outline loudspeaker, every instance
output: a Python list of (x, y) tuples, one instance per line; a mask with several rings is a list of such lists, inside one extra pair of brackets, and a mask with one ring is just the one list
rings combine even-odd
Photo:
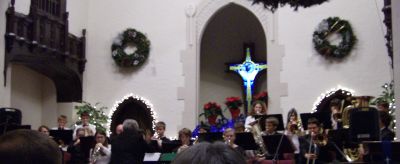
[(22, 114), (20, 110), (15, 108), (0, 108), (0, 125), (8, 124), (9, 125), (21, 125), (21, 122)]
[(350, 123), (349, 134), (351, 141), (355, 142), (368, 141), (379, 141), (380, 139), (379, 115), (379, 114), (376, 108), (370, 107), (364, 107), (362, 108), (357, 108), (351, 109), (350, 114)]

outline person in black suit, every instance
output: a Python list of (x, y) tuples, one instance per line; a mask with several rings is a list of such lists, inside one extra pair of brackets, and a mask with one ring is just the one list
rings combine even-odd
[(389, 113), (385, 111), (379, 111), (380, 119), (380, 133), (381, 141), (393, 141), (394, 139), (395, 134), (392, 129), (389, 128), (389, 126), (391, 122), (391, 117)]
[(146, 152), (152, 152), (151, 148), (148, 144), (144, 139), (143, 135), (139, 131), (139, 127), (137, 121), (132, 119), (126, 119), (123, 123), (123, 132), (115, 138), (116, 139), (112, 142), (111, 153), (111, 159), (110, 164), (132, 164), (143, 163), (144, 156)]

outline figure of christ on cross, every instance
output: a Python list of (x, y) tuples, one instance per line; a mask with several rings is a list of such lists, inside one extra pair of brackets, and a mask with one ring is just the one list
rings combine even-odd
[(246, 47), (246, 58), (244, 62), (240, 64), (232, 64), (228, 67), (230, 71), (234, 71), (237, 73), (242, 77), (246, 96), (246, 101), (247, 107), (245, 111), (246, 116), (248, 111), (251, 107), (252, 97), (254, 83), (254, 79), (255, 79), (258, 73), (267, 68), (267, 64), (263, 63), (256, 63), (251, 60), (251, 51), (250, 47)]

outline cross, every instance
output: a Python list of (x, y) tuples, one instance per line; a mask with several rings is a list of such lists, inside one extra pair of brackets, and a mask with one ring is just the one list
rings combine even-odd
[(231, 64), (229, 65), (229, 69), (230, 71), (234, 71), (240, 75), (242, 77), (246, 96), (246, 98), (247, 107), (245, 111), (246, 115), (248, 110), (251, 108), (252, 95), (254, 83), (254, 79), (255, 79), (257, 74), (263, 70), (268, 68), (266, 63), (256, 63), (251, 60), (251, 50), (249, 46), (245, 46), (246, 55), (246, 59), (240, 64)]

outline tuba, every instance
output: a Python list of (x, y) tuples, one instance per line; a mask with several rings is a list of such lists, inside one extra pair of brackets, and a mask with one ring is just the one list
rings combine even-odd
[[(351, 102), (352, 102), (352, 105), (350, 105), (343, 109), (342, 114), (343, 129), (344, 128), (349, 128), (350, 124), (350, 116), (351, 110), (352, 110), (356, 108), (362, 108), (369, 107), (369, 104), (370, 100), (374, 97), (370, 96), (355, 96)], [(360, 151), (361, 149), (362, 151), (362, 144), (358, 144), (358, 147), (351, 148), (347, 148), (343, 149), (343, 151), (346, 156), (346, 158), (349, 158), (351, 162), (352, 161), (357, 161), (361, 159), (362, 157)]]
[(260, 125), (259, 122), (260, 119), (258, 119), (256, 120), (254, 125), (252, 125), (251, 132), (253, 136), (256, 143), (257, 144), (259, 145), (260, 149), (258, 150), (261, 152), (256, 154), (259, 156), (263, 156), (267, 154), (268, 154), (267, 150), (264, 143), (262, 136), (262, 130)]
[(351, 98), (353, 98), (352, 102), (351, 100), (352, 105), (350, 105), (344, 108), (342, 112), (342, 117), (343, 127), (345, 128), (349, 128), (350, 122), (350, 110), (355, 109), (353, 108), (358, 108), (369, 107), (369, 101), (374, 97), (370, 96), (356, 96)]

